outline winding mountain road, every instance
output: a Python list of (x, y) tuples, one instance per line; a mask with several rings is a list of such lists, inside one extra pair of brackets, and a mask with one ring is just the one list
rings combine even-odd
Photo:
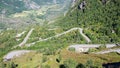
[(45, 38), (47, 39), (41, 39), (40, 37), (40, 40), (29, 44), (27, 44), (27, 46), (31, 46), (31, 45), (36, 43), (37, 42), (45, 41), (50, 40), (50, 39), (59, 37), (68, 33), (75, 30), (79, 30), (80, 33), (88, 43), (92, 41), (83, 33), (83, 29), (81, 28), (72, 28), (69, 30), (64, 32), (51, 37)]
[(59, 37), (70, 32), (75, 30), (79, 30), (80, 33), (88, 43), (92, 41), (83, 33), (83, 29), (81, 28), (73, 28), (67, 31), (56, 35), (48, 38), (39, 40), (40, 41), (45, 41), (50, 39)]

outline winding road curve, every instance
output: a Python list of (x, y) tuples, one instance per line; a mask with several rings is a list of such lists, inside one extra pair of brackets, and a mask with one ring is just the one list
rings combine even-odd
[(32, 32), (34, 29), (33, 27), (28, 33), (24, 39), (18, 46), (22, 47), (23, 46), (25, 45), (29, 38), (32, 33)]
[[(98, 47), (103, 45), (101, 44), (75, 44), (77, 45), (72, 45), (68, 46), (67, 50), (70, 48), (75, 48), (75, 52), (79, 53), (84, 52), (88, 52), (90, 48), (100, 48)], [(106, 44), (106, 48), (109, 48), (108, 50), (105, 50), (97, 52), (93, 52), (93, 54), (104, 54), (112, 52), (115, 52), (120, 53), (120, 48), (118, 48), (110, 49), (110, 48), (114, 47), (118, 46), (115, 44)]]
[[(104, 45), (102, 44), (76, 44), (68, 46), (67, 50), (68, 49), (71, 48), (75, 48), (75, 51), (78, 52), (88, 52), (90, 48), (100, 48), (98, 47)], [(105, 44), (106, 48), (111, 48), (117, 46), (116, 44)]]
[(12, 51), (7, 54), (3, 57), (3, 61), (7, 61), (10, 60), (15, 57), (20, 57), (20, 56), (25, 54), (31, 52), (30, 50), (14, 50), (16, 51)]
[(83, 33), (83, 29), (81, 28), (73, 28), (67, 31), (56, 35), (48, 38), (39, 40), (38, 42), (41, 41), (45, 41), (50, 39), (59, 37), (70, 32), (75, 30), (79, 30), (80, 33), (88, 43), (92, 41)]
[(69, 30), (64, 32), (51, 37), (49, 37), (45, 39), (41, 39), (38, 41), (28, 44), (27, 45), (27, 46), (31, 46), (31, 45), (36, 43), (37, 42), (45, 41), (50, 40), (50, 39), (59, 37), (68, 33), (75, 30), (79, 30), (80, 33), (88, 43), (92, 41), (83, 33), (83, 29), (81, 28), (73, 28)]

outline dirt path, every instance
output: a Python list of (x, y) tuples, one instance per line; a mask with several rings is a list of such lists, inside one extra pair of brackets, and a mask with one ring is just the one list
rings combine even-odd
[(32, 33), (32, 32), (34, 29), (33, 27), (28, 33), (24, 39), (18, 46), (20, 46), (20, 47), (25, 45), (29, 38)]

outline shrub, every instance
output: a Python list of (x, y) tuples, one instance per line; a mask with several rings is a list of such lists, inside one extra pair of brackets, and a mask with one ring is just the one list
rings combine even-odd
[(67, 50), (71, 51), (75, 51), (75, 48), (73, 47), (71, 47)]
[(100, 45), (98, 49), (101, 50), (106, 48), (106, 45), (104, 44), (102, 45)]
[(89, 68), (93, 68), (93, 64), (94, 65), (92, 60), (91, 59), (86, 62), (86, 67)]
[(56, 57), (56, 62), (60, 63), (60, 62), (62, 59), (60, 54), (57, 59)]
[(17, 68), (18, 66), (18, 64), (13, 63), (15, 62), (10, 62), (8, 65), (9, 68)]
[(98, 64), (96, 64), (90, 59), (86, 62), (85, 67), (86, 68), (102, 68), (102, 66)]
[(95, 52), (98, 50), (95, 48), (90, 48), (88, 51), (88, 53)]
[(75, 60), (71, 59), (66, 59), (68, 60), (64, 61), (64, 66), (65, 64), (66, 68), (75, 68), (77, 64), (77, 62)]
[(50, 68), (50, 66), (46, 64), (47, 65), (43, 65), (42, 68)]
[(1, 64), (0, 62), (0, 67), (2, 68), (6, 68), (6, 64), (2, 62)]
[(68, 68), (63, 64), (61, 64), (60, 66), (59, 64), (59, 68)]
[(46, 62), (48, 60), (47, 56), (43, 55), (42, 59), (42, 63)]

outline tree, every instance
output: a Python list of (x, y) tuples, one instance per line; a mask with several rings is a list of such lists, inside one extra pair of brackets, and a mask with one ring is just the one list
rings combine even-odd
[(72, 47), (68, 48), (69, 51), (73, 51), (74, 53), (75, 49), (74, 47)]
[(104, 44), (102, 45), (100, 45), (98, 49), (101, 50), (106, 48), (106, 45)]
[(81, 63), (80, 63), (75, 67), (78, 68), (85, 68), (85, 66)]

